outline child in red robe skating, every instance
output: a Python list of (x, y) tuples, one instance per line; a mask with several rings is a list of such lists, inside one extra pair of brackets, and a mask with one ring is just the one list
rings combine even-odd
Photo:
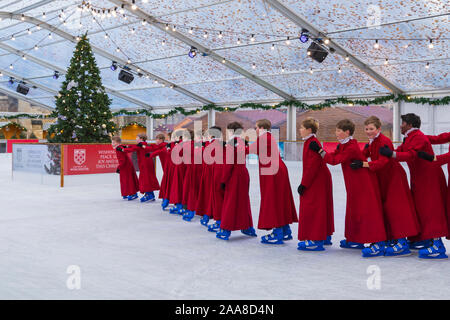
[(120, 174), (120, 182), (121, 194), (123, 198), (130, 201), (138, 198), (137, 193), (139, 189), (139, 184), (135, 169), (133, 164), (131, 160), (128, 155), (123, 150), (127, 147), (121, 144), (121, 137), (112, 137), (112, 146), (116, 151), (116, 155), (119, 162), (116, 172)]
[[(387, 238), (385, 228), (380, 194), (376, 175), (367, 168), (356, 170), (351, 169), (350, 164), (355, 160), (359, 160), (363, 161), (364, 157), (359, 147), (357, 142), (352, 136), (355, 129), (354, 123), (347, 119), (338, 122), (336, 126), (336, 136), (340, 143), (338, 145), (335, 151), (331, 153), (326, 152), (314, 141), (310, 143), (309, 148), (322, 156), (326, 163), (333, 165), (341, 164), (347, 193), (346, 213), (345, 224), (345, 235), (346, 239), (341, 241), (341, 247), (362, 249), (362, 257), (369, 257), (382, 256), (385, 252), (385, 241)], [(363, 244), (371, 244), (365, 248)]]
[(388, 146), (392, 150), (394, 150), (391, 140), (381, 133), (381, 122), (379, 118), (372, 116), (365, 120), (365, 131), (369, 139), (369, 143), (364, 148), (363, 153), (366, 159), (370, 158), (370, 161), (354, 160), (351, 165), (351, 168), (357, 170), (364, 168), (368, 168), (376, 174), (378, 180), (383, 208), (385, 224), (388, 242), (385, 254), (387, 256), (403, 256), (411, 254), (406, 238), (416, 236), (420, 230), (416, 212), (405, 171), (401, 165), (394, 160), (379, 154), (379, 149), (384, 146)]
[(446, 195), (447, 189), (444, 172), (438, 163), (431, 163), (418, 157), (418, 152), (421, 151), (434, 155), (434, 153), (430, 142), (427, 138), (419, 129), (421, 125), (420, 117), (412, 113), (401, 115), (402, 122), (401, 127), (401, 131), (405, 138), (403, 143), (394, 151), (387, 146), (383, 146), (379, 151), (381, 155), (394, 158), (398, 161), (406, 161), (410, 171), (411, 190), (420, 226), (420, 233), (416, 236), (410, 238), (411, 242), (410, 247), (414, 249), (419, 249), (419, 257), (426, 259), (435, 259), (448, 258), (445, 254), (446, 250), (441, 238), (448, 236), (448, 232), (446, 212)]
[(281, 159), (276, 140), (270, 131), (271, 127), (271, 122), (266, 119), (256, 121), (256, 129), (257, 141), (248, 147), (248, 153), (257, 154), (259, 162), (259, 172), (261, 199), (258, 225), (258, 229), (269, 230), (273, 229), (271, 234), (262, 237), (261, 242), (265, 244), (283, 244), (285, 240), (291, 240), (293, 237), (289, 225), (298, 221), (296, 210), (291, 189), (287, 167)]
[(224, 240), (228, 240), (232, 231), (240, 230), (245, 235), (256, 237), (256, 233), (253, 226), (249, 194), (249, 186), (250, 180), (248, 171), (246, 167), (246, 142), (239, 136), (242, 134), (243, 128), (241, 124), (237, 122), (232, 122), (226, 128), (232, 132), (231, 138), (226, 145), (225, 157), (225, 161), (220, 179), (220, 186), (224, 193), (222, 206), (220, 230), (216, 234), (216, 238)]
[(298, 250), (309, 251), (324, 251), (324, 245), (331, 245), (331, 236), (334, 231), (334, 215), (333, 206), (332, 179), (330, 171), (320, 155), (309, 148), (310, 143), (314, 141), (320, 146), (320, 141), (315, 137), (319, 127), (318, 121), (312, 118), (307, 118), (302, 123), (300, 129), (300, 134), (304, 142), (302, 163), (303, 165), (303, 173), (301, 183), (297, 190), (300, 196), (299, 224), (298, 235)]

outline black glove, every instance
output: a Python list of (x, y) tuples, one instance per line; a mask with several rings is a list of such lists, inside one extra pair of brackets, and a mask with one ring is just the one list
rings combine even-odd
[(351, 168), (355, 170), (358, 169), (363, 168), (363, 161), (361, 160), (354, 160), (350, 165)]
[(386, 144), (384, 147), (380, 147), (379, 152), (381, 155), (391, 158), (393, 154), (393, 152)]
[(419, 158), (426, 160), (431, 162), (434, 161), (434, 155), (432, 155), (424, 151), (418, 151), (417, 154)]
[(223, 147), (226, 147), (227, 144), (224, 140), (223, 143)]
[(202, 146), (205, 147), (206, 146), (206, 142), (202, 142)]
[(123, 148), (121, 147), (117, 147), (116, 150), (122, 152), (123, 152)]
[(151, 153), (147, 153), (146, 152), (145, 157), (149, 158), (151, 155)]
[(142, 142), (141, 142), (137, 143), (138, 148), (139, 147), (142, 147), (143, 143), (142, 145)]
[(341, 144), (339, 143), (336, 148), (336, 150), (339, 150)]
[(368, 144), (370, 143), (367, 143), (364, 148), (364, 149), (368, 149), (370, 145)]
[(319, 153), (319, 152), (321, 149), (320, 145), (315, 141), (312, 141), (309, 145), (309, 149), (315, 152)]
[(118, 173), (120, 173), (120, 169), (118, 167), (116, 170), (116, 173), (120, 174)]
[(249, 145), (249, 141), (248, 140), (244, 140), (245, 142), (245, 146), (248, 146)]
[(297, 190), (300, 196), (302, 196), (306, 190), (306, 187), (303, 185), (301, 184), (299, 185)]
[(170, 149), (172, 145), (172, 143), (168, 143), (166, 146), (167, 149)]
[(221, 189), (224, 190), (225, 190), (226, 184), (225, 183), (221, 183)]

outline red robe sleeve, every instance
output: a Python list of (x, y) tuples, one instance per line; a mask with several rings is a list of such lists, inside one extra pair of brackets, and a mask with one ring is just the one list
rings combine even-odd
[(336, 151), (330, 153), (326, 153), (324, 160), (325, 162), (331, 165), (335, 165), (340, 164), (344, 162), (349, 160), (351, 156), (351, 153), (349, 152), (342, 152), (338, 149), (334, 150)]
[(426, 150), (426, 141), (419, 137), (419, 138), (414, 139), (411, 143), (412, 148), (403, 151), (402, 144), (396, 151), (396, 158), (394, 158), (398, 161), (412, 161), (418, 157), (417, 155), (417, 151), (424, 150)]
[(438, 135), (434, 136), (432, 135), (428, 135), (426, 136), (428, 140), (429, 140), (431, 144), (442, 144), (450, 142), (450, 132), (446, 132), (448, 133), (442, 133)]
[(435, 158), (437, 158), (437, 162), (441, 165), (442, 165), (450, 163), (450, 152), (448, 152), (448, 153), (440, 155)]

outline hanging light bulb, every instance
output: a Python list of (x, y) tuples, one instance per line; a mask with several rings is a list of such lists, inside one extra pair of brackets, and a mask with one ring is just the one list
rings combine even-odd
[(254, 34), (252, 34), (250, 40), (252, 42), (256, 41), (255, 40), (255, 38)]
[(168, 30), (169, 30), (169, 26), (170, 25), (166, 24), (165, 29)]
[(205, 39), (208, 38), (208, 34), (207, 31), (205, 31), (203, 36)]
[(310, 74), (314, 74), (312, 73), (314, 72), (312, 68), (310, 68), (310, 72), (309, 70)]
[(327, 37), (324, 41), (324, 43), (328, 45), (330, 41)]
[(428, 69), (429, 69), (430, 65), (429, 61), (428, 63), (427, 61), (425, 68)]
[(30, 29), (27, 29), (28, 36), (29, 35), (33, 34), (32, 33)]
[(22, 55), (22, 59), (25, 60), (27, 59), (25, 55)]
[(129, 63), (130, 65), (131, 61), (128, 57), (127, 62), (128, 65)]
[(120, 52), (120, 48), (118, 46), (116, 49), (116, 52)]
[(285, 68), (283, 66), (281, 69), (282, 74), (283, 73), (285, 72)]
[(177, 31), (177, 29), (175, 25), (172, 27), (172, 31), (175, 32)]
[(406, 44), (402, 47), (406, 49), (410, 46), (407, 44)]
[(191, 27), (188, 32), (190, 33), (188, 34), (193, 34), (193, 28)]
[(287, 37), (286, 44), (286, 45), (290, 45), (291, 41), (290, 42), (290, 37)]
[(348, 61), (350, 60), (349, 55), (346, 55), (345, 60)]
[(137, 8), (136, 3), (135, 5), (135, 0), (132, 0), (132, 7), (131, 5), (132, 10), (136, 10)]
[(220, 39), (224, 38), (223, 37), (223, 35), (222, 31), (220, 31), (218, 37)]
[(124, 9), (124, 3), (123, 5), (122, 3), (121, 8), (119, 11), (121, 14), (124, 14), (125, 10)]
[(338, 73), (341, 73), (342, 71), (340, 67), (339, 66)]
[(254, 69), (256, 69), (256, 64), (254, 62), (252, 65), (253, 70)]
[(46, 19), (46, 13), (44, 11), (43, 15), (43, 19)]
[(166, 43), (166, 40), (163, 40), (162, 43), (163, 47)]
[(388, 63), (388, 59), (386, 57), (384, 64), (387, 65)]
[(433, 42), (433, 41), (431, 38), (428, 46), (430, 50), (431, 49), (434, 47)]
[(51, 38), (52, 40), (52, 34), (50, 32), (48, 36), (50, 40)]
[(377, 49), (379, 49), (379, 45), (378, 40), (375, 40), (374, 48)]
[(105, 33), (104, 38), (107, 39), (108, 39), (108, 34)]
[(15, 36), (13, 35), (12, 34), (11, 40), (14, 41), (16, 40)]
[(37, 45), (35, 45), (34, 48), (34, 50), (38, 50), (39, 49)]
[(271, 46), (271, 50), (275, 50), (275, 44), (272, 44)]
[(23, 13), (21, 16), (21, 21), (24, 21), (25, 19), (25, 17)]
[(241, 43), (241, 42), (240, 38), (238, 38), (237, 43), (239, 46)]
[(13, 65), (11, 63), (9, 67), (11, 70), (14, 69)]
[(136, 33), (135, 32), (135, 28), (132, 28), (131, 31), (132, 34)]
[(227, 63), (226, 62), (225, 58), (223, 58), (222, 61), (223, 64)]
[(147, 22), (146, 22), (145, 18), (142, 22), (142, 26), (143, 24), (145, 26)]
[(37, 27), (37, 30), (41, 30), (41, 28), (39, 24)]

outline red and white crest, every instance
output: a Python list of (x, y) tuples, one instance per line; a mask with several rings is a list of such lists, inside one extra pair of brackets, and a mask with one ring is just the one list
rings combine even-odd
[(78, 165), (82, 165), (86, 160), (86, 149), (74, 149), (74, 162)]

